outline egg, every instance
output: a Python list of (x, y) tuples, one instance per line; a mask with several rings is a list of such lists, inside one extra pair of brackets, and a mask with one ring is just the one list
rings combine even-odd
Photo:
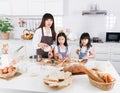
[(12, 69), (12, 71), (16, 69), (15, 68), (14, 66), (9, 66), (10, 69)]
[(9, 67), (8, 69), (8, 73), (13, 71), (13, 69)]
[(0, 69), (0, 74), (3, 74), (3, 69)]
[(5, 67), (3, 70), (4, 75), (5, 74), (8, 73), (8, 67)]

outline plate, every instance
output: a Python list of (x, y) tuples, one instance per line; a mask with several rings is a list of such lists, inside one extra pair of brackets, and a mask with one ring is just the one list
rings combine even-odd
[(72, 79), (71, 74), (72, 76), (71, 72), (70, 72), (56, 71), (58, 72), (53, 72), (48, 75), (44, 78), (44, 83), (48, 86), (54, 88), (60, 88), (70, 86), (68, 85), (72, 84)]

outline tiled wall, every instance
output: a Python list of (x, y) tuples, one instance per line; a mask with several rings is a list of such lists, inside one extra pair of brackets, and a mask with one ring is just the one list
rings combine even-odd
[[(31, 33), (34, 33), (36, 29), (40, 24), (41, 22), (42, 16), (29, 16), (31, 15), (27, 16), (21, 16), (23, 15), (20, 16), (16, 15), (18, 16), (13, 16), (3, 15), (5, 16), (0, 16), (2, 18), (6, 18), (6, 17), (12, 20), (10, 20), (11, 22), (14, 26), (14, 31), (11, 31), (10, 35), (11, 33), (11, 38), (14, 39), (21, 39), (21, 35), (24, 33), (25, 29), (29, 29), (28, 30), (33, 32)], [(62, 19), (64, 17), (60, 16), (54, 16), (55, 24), (55, 28), (57, 32), (59, 30), (62, 29), (63, 26)], [(24, 23), (21, 23), (21, 20), (23, 22), (24, 20)]]

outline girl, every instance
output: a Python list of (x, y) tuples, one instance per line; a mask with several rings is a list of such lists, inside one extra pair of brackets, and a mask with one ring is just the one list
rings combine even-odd
[(83, 33), (80, 38), (79, 44), (80, 46), (80, 50), (78, 49), (77, 48), (76, 52), (79, 56), (79, 59), (85, 59), (92, 58), (96, 55), (95, 54), (91, 48), (92, 47), (91, 43), (90, 36), (88, 33)]
[(60, 32), (57, 37), (57, 46), (55, 46), (54, 53), (54, 57), (56, 58), (57, 57), (59, 59), (63, 59), (67, 60), (68, 59), (69, 61), (70, 57), (70, 47), (68, 47), (67, 40), (67, 38), (64, 32)]
[[(36, 31), (33, 38), (33, 45), (36, 50), (36, 54), (38, 55), (42, 55), (43, 59), (44, 58), (52, 57), (52, 52), (51, 52), (53, 47), (53, 43), (55, 40), (56, 35), (54, 25), (54, 19), (52, 15), (48, 13), (47, 13), (45, 14), (44, 14), (40, 25)], [(48, 56), (48, 52), (50, 55), (51, 56)]]

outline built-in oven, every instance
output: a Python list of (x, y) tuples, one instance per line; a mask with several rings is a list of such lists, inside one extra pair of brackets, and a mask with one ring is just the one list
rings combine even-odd
[(120, 32), (106, 32), (106, 42), (119, 42), (120, 40)]

